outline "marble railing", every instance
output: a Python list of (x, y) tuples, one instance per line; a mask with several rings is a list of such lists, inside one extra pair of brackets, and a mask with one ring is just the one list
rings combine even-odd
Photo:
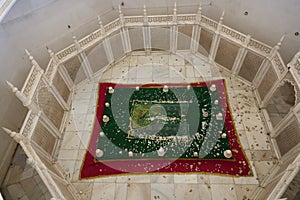
[[(200, 14), (200, 24), (197, 20), (197, 14), (181, 14), (176, 16), (176, 21), (174, 21), (174, 17), (169, 15), (150, 16), (146, 16), (146, 21), (144, 16), (124, 16), (124, 24), (119, 23), (122, 19), (118, 18), (111, 22), (103, 26), (104, 31), (101, 30), (101, 28), (86, 36), (78, 41), (82, 50), (84, 50), (97, 43), (104, 38), (113, 32), (125, 27), (143, 27), (147, 23), (148, 26), (163, 26), (165, 27), (173, 25), (184, 25), (188, 24), (193, 25), (199, 24), (204, 27), (210, 29), (208, 30), (216, 31), (219, 23)], [(218, 33), (222, 36), (231, 40), (235, 43), (242, 45), (245, 41), (246, 35), (234, 30), (229, 27), (222, 24), (219, 32)], [(263, 56), (266, 56), (271, 53), (272, 47), (251, 38), (249, 43), (248, 48), (254, 51)], [(56, 54), (60, 61), (63, 62), (76, 55), (77, 55), (76, 48), (74, 44), (56, 53)], [(105, 34), (101, 34), (102, 31)]]

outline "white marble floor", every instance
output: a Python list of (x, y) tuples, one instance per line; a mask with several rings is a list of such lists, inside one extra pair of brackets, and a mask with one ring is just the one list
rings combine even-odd
[[(194, 199), (235, 200), (248, 199), (253, 191), (268, 174), (276, 160), (271, 149), (271, 144), (258, 109), (256, 103), (251, 87), (234, 77), (232, 77), (226, 72), (195, 56), (189, 54), (173, 55), (166, 53), (152, 53), (146, 56), (144, 52), (134, 52), (106, 70), (98, 77), (94, 77), (92, 80), (81, 83), (76, 87), (73, 98), (72, 109), (69, 114), (69, 118), (65, 130), (63, 140), (59, 154), (58, 161), (67, 173), (83, 199), (89, 200), (104, 199), (115, 199), (119, 200), (124, 199), (158, 199), (162, 200), (167, 199)], [(169, 174), (151, 175), (139, 175), (119, 176), (82, 180), (78, 180), (79, 173), (83, 158), (88, 145), (93, 126), (97, 96), (98, 82), (103, 81), (121, 83), (179, 83), (202, 81), (215, 79), (226, 78), (227, 88), (235, 125), (240, 139), (241, 144), (252, 166), (255, 175), (252, 177), (235, 177), (200, 174), (173, 175)]]

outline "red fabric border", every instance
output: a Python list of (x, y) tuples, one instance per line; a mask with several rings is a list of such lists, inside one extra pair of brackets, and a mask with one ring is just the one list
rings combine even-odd
[[(226, 127), (228, 140), (231, 147), (234, 160), (215, 159), (217, 160), (209, 159), (180, 159), (174, 160), (170, 159), (132, 160), (109, 161), (101, 162), (94, 159), (95, 155), (90, 153), (96, 151), (97, 145), (97, 138), (99, 134), (101, 125), (106, 93), (108, 87), (118, 88), (127, 87), (143, 87), (164, 86), (161, 84), (151, 84), (143, 85), (133, 84), (123, 85), (112, 83), (100, 83), (99, 86), (97, 107), (93, 130), (88, 149), (84, 158), (79, 177), (81, 179), (97, 177), (120, 174), (136, 173), (167, 173), (171, 172), (184, 173), (198, 173), (196, 172), (211, 173), (239, 176), (251, 176), (253, 175), (247, 159), (242, 149), (235, 129), (230, 110), (224, 80), (215, 80), (201, 83), (190, 83), (191, 86), (208, 86), (215, 84), (219, 93), (220, 101), (223, 111), (223, 116), (225, 116), (225, 125)], [(166, 84), (169, 86), (186, 86), (189, 84)], [(126, 169), (126, 172), (118, 170), (116, 169)]]

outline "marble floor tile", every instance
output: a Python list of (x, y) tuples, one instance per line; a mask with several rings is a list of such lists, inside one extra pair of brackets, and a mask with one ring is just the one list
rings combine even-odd
[(178, 72), (178, 70), (174, 68), (170, 68), (169, 75), (171, 82), (173, 81), (171, 80), (176, 80), (176, 79), (182, 82), (181, 80), (182, 80), (186, 79), (185, 75), (179, 72), (180, 70), (180, 68)]
[(157, 63), (161, 64), (165, 66), (169, 66), (169, 59), (170, 55), (167, 55), (162, 54), (154, 56), (152, 62), (153, 60), (153, 64)]
[(130, 62), (130, 57), (126, 56), (122, 58), (118, 61), (117, 62), (115, 66), (114, 64), (114, 68), (116, 66), (128, 66)]
[(93, 92), (94, 86), (94, 82), (90, 81), (87, 81), (85, 84), (81, 85), (78, 87), (76, 87), (74, 91), (76, 94), (85, 93)]
[(93, 181), (89, 180), (84, 180), (84, 179), (79, 181), (79, 177), (80, 171), (82, 164), (82, 160), (76, 160), (73, 172), (73, 175), (71, 177), (72, 182), (80, 182), (78, 183), (85, 182), (95, 182), (92, 180)]
[(169, 65), (181, 65), (181, 66), (185, 64), (184, 60), (182, 56), (178, 56), (178, 55), (171, 54), (169, 58)]
[(141, 67), (138, 67), (137, 72), (137, 77), (136, 77), (137, 79), (152, 78), (152, 71), (153, 73), (152, 68), (153, 70), (152, 65), (145, 65)]
[(139, 198), (137, 199), (141, 200), (150, 200), (151, 198), (151, 186), (150, 184), (140, 183), (128, 183), (127, 186), (127, 200)]
[(269, 138), (268, 136), (262, 133), (261, 133), (250, 132), (246, 134), (251, 151), (252, 150), (271, 150), (271, 148)]
[(164, 174), (158, 175), (154, 174), (156, 175), (151, 175), (151, 183), (157, 183), (161, 184), (164, 183), (169, 184), (173, 184), (174, 182), (174, 175)]
[(193, 82), (204, 82), (208, 80), (204, 78), (206, 77), (198, 76), (200, 77), (195, 77), (195, 81)]
[(73, 102), (75, 102), (79, 100), (86, 100), (90, 99), (90, 95), (94, 92), (79, 92), (81, 93), (74, 91), (73, 98), (72, 96)]
[(245, 132), (245, 129), (243, 121), (243, 114), (235, 113), (232, 114), (232, 115), (235, 127), (238, 133), (241, 132), (239, 131)]
[(116, 183), (115, 186), (115, 200), (126, 200), (127, 198), (127, 183)]
[[(169, 66), (170, 70), (170, 76), (172, 71), (173, 72), (172, 75), (174, 74), (175, 75), (183, 77), (186, 77), (186, 70), (185, 66), (181, 66), (175, 65), (177, 66)], [(172, 77), (171, 75), (170, 77)]]
[(76, 132), (77, 130), (76, 124), (75, 123), (74, 116), (73, 112), (69, 112), (71, 113), (69, 114), (67, 122), (65, 124), (65, 133), (68, 132)]
[(130, 66), (128, 72), (125, 77), (125, 78), (130, 79), (136, 79), (137, 77), (137, 75), (138, 67), (134, 66)]
[(151, 200), (163, 199), (168, 200), (173, 200), (175, 198), (174, 189), (174, 184), (151, 184)]
[(79, 132), (85, 131), (86, 123), (85, 125), (85, 120), (86, 116), (85, 113), (76, 113), (75, 115), (74, 113), (74, 118), (73, 122), (75, 127), (75, 129), (77, 132), (79, 136), (80, 133), (78, 133)]
[(58, 160), (58, 162), (64, 170), (68, 177), (70, 178), (72, 177), (74, 173), (74, 169), (76, 160)]
[(82, 149), (85, 148), (86, 150), (88, 146), (90, 141), (90, 137), (91, 131), (80, 131), (82, 132), (78, 132), (78, 133), (80, 140), (80, 147), (78, 148)]
[(144, 65), (151, 64), (152, 66), (153, 61), (152, 60), (152, 56), (138, 56), (137, 61), (138, 61), (138, 65)]
[(272, 172), (272, 168), (274, 167), (275, 163), (276, 162), (268, 161), (253, 161), (253, 164), (255, 168), (257, 175), (258, 180), (261, 181), (265, 178)]
[(167, 78), (168, 80), (169, 76), (169, 68), (167, 66), (159, 65), (154, 65), (152, 69), (152, 76), (154, 80), (159, 78), (162, 79), (162, 80)]
[(211, 175), (209, 176), (210, 184), (233, 184), (234, 182), (232, 177), (228, 176), (221, 176), (215, 175)]
[(247, 90), (249, 90), (252, 88), (246, 84), (242, 81), (237, 79), (237, 78), (232, 77), (232, 87), (233, 85), (234, 89), (239, 90), (245, 90), (243, 89)]
[(105, 70), (103, 74), (101, 76), (101, 80), (108, 80), (112, 78), (112, 69), (111, 68), (106, 70)]
[(152, 78), (151, 76), (150, 78), (148, 78), (136, 79), (136, 83), (143, 84), (155, 83), (155, 82)]
[(194, 67), (194, 74), (196, 78), (202, 78), (203, 80), (203, 77), (211, 77), (210, 73), (211, 74), (209, 69), (206, 69), (200, 68), (201, 66), (197, 68)]
[(115, 78), (111, 78), (108, 82), (115, 83), (124, 83), (123, 79), (120, 77), (113, 77)]
[(80, 139), (77, 133), (75, 132), (66, 132), (63, 137), (63, 140), (61, 144), (61, 149), (78, 149), (80, 144)]
[(249, 184), (245, 185), (235, 185), (235, 188), (237, 200), (248, 200), (249, 198), (255, 190), (257, 187), (257, 185), (254, 185)]
[(113, 68), (112, 73), (112, 77), (116, 78), (117, 77), (121, 77), (119, 78), (126, 76), (124, 77), (128, 77), (125, 75), (128, 74), (129, 68), (128, 66), (116, 66), (114, 67)]
[(74, 112), (75, 113), (79, 114), (80, 113), (85, 113), (87, 111), (89, 104), (89, 99), (82, 99), (79, 101), (74, 101), (72, 104), (72, 108), (71, 108)]
[(238, 130), (237, 133), (239, 141), (243, 149), (243, 150), (247, 150), (249, 149), (249, 145), (248, 140), (246, 134), (244, 130)]
[(91, 200), (110, 200), (115, 198), (115, 183), (94, 183), (92, 193)]
[[(199, 184), (187, 184), (180, 183), (182, 184), (176, 183), (174, 189), (175, 187), (175, 199), (178, 200), (186, 199), (193, 200), (199, 200), (200, 198), (200, 191)], [(202, 194), (201, 194), (201, 195), (205, 196)]]
[(194, 79), (195, 76), (194, 69), (192, 65), (186, 65), (186, 77), (193, 77)]
[(212, 199), (212, 194), (211, 187), (208, 185), (204, 184), (200, 184), (198, 185), (199, 191), (199, 198), (197, 199), (202, 200), (208, 200)]
[(197, 175), (198, 177), (198, 183), (208, 185), (210, 184), (210, 177), (209, 179), (210, 175), (203, 174), (199, 174)]
[(138, 57), (136, 56), (130, 56), (129, 68), (130, 67), (136, 67), (138, 63)]
[(116, 178), (116, 182), (119, 183), (150, 183), (151, 181), (151, 177), (148, 175), (129, 175), (127, 176), (117, 176)]
[(251, 168), (253, 175), (254, 176), (244, 177), (234, 177), (233, 179), (235, 184), (257, 184), (257, 185), (259, 184), (257, 176), (256, 170), (252, 161), (249, 161), (249, 164)]
[(92, 182), (82, 182), (84, 183), (80, 182), (75, 182), (77, 183), (73, 183), (73, 184), (77, 190), (80, 196), (83, 200), (89, 200), (91, 199), (92, 191), (94, 183)]
[(240, 185), (249, 184), (257, 185), (259, 184), (258, 180), (256, 176), (252, 176), (254, 177), (234, 177), (233, 180), (234, 178), (234, 183), (237, 184), (242, 184)]
[(77, 160), (83, 161), (81, 160), (83, 160), (86, 153), (86, 148), (84, 147), (85, 148), (80, 148), (78, 151)]
[(78, 151), (78, 149), (61, 149), (59, 153), (58, 159), (61, 160), (76, 160)]
[(213, 184), (212, 186), (211, 184), (212, 199), (215, 200), (230, 200), (237, 199), (235, 188), (235, 185), (233, 184)]
[(196, 183), (198, 182), (198, 178), (196, 174), (179, 174), (181, 175), (175, 174), (174, 177), (174, 183)]
[(269, 150), (246, 150), (245, 152), (247, 156), (250, 160), (257, 161), (270, 161), (274, 162), (277, 159), (273, 152)]
[(105, 176), (107, 177), (102, 177), (96, 178), (94, 179), (94, 183), (116, 183), (117, 177), (115, 176), (108, 176), (110, 177)]
[(127, 81), (128, 84), (136, 84), (137, 83), (137, 79), (135, 78), (128, 78)]

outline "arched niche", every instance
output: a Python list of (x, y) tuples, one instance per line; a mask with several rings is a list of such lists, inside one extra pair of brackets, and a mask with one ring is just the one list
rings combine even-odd
[(268, 103), (268, 104), (266, 108), (270, 118), (273, 127), (276, 127), (279, 122), (290, 112), (291, 108), (295, 106), (297, 96), (295, 86), (290, 80), (286, 79), (282, 81), (282, 84), (277, 89), (272, 97)]

